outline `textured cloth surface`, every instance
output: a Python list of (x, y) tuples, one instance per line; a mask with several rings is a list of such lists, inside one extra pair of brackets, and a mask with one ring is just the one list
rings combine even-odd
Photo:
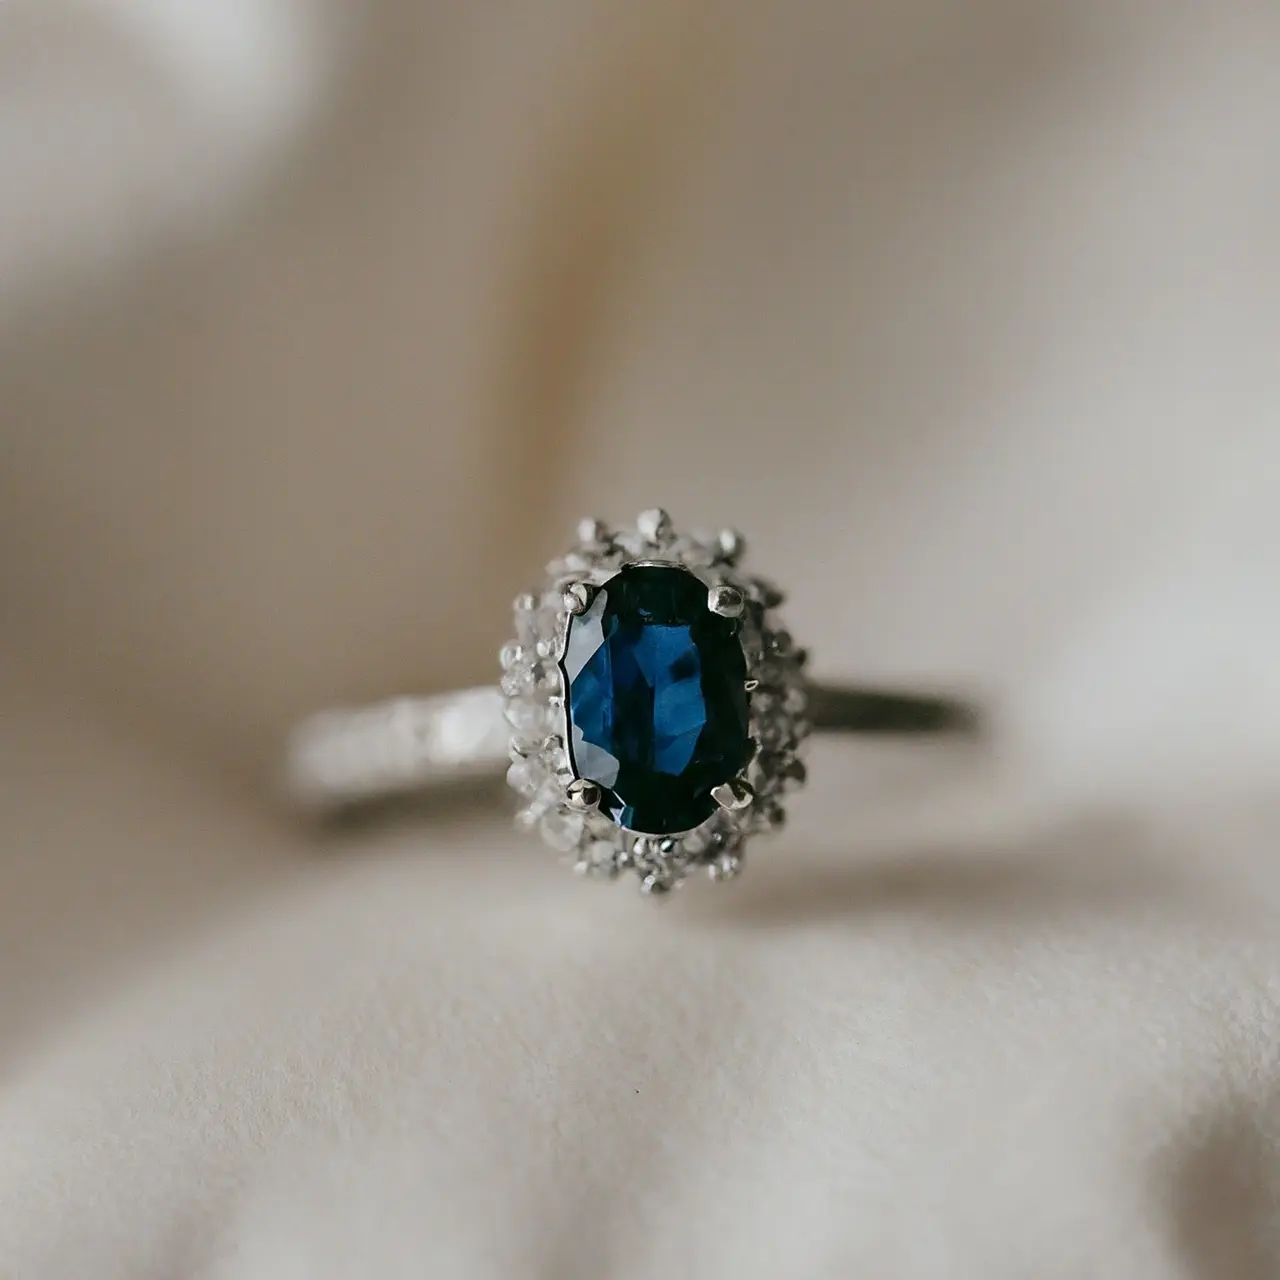
[[(219, 7), (207, 42), (123, 3), (5, 11), (0, 37), (42, 52), (7, 113), (26, 140), (133, 119), (131, 162), (109, 171), (39, 163), (39, 147), (3, 150), (0, 349), (0, 979), (0, 1276), (7, 1280), (734, 1275), (1261, 1280), (1280, 1274), (1280, 889), (1274, 783), (1280, 768), (1280, 531), (1272, 481), (1280, 466), (1280, 234), (1277, 229), (1280, 15), (1264, 6), (880, 3), (365, 5), (281, 3)], [(621, 520), (658, 500), (687, 523), (743, 525), (758, 565), (792, 586), (789, 620), (822, 675), (966, 685), (993, 708), (992, 736), (981, 747), (821, 746), (790, 823), (733, 886), (692, 885), (658, 911), (627, 888), (578, 883), (498, 818), (442, 807), (429, 822), (315, 840), (280, 817), (265, 781), (284, 726), (317, 704), (488, 679), (510, 599), (586, 512)], [(168, 248), (140, 261), (103, 231), (89, 287), (80, 224), (32, 218), (73, 177), (75, 219)], [(181, 198), (198, 175), (222, 194), (195, 217)]]

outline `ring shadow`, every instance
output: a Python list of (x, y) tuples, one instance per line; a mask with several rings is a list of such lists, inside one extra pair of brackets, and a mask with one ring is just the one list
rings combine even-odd
[[(1036, 841), (985, 850), (920, 849), (838, 865), (827, 862), (798, 872), (782, 859), (767, 871), (755, 866), (739, 894), (695, 896), (694, 913), (723, 925), (768, 928), (827, 921), (856, 920), (886, 913), (922, 913), (973, 928), (1084, 911), (1114, 913), (1154, 905), (1173, 914), (1196, 903), (1196, 889), (1128, 823), (1100, 820), (1069, 824)], [(1163, 1153), (1154, 1178), (1164, 1190), (1168, 1232), (1189, 1280), (1276, 1280), (1280, 1275), (1280, 1078), (1257, 1080), (1259, 1096), (1236, 1099)]]
[(911, 848), (860, 856), (854, 850), (838, 861), (795, 847), (756, 864), (729, 893), (686, 895), (685, 907), (698, 918), (752, 927), (780, 927), (842, 918), (855, 919), (878, 913), (924, 912), (932, 915), (991, 921), (1083, 909), (1113, 911), (1138, 903), (1163, 902), (1173, 907), (1186, 890), (1174, 868), (1155, 856), (1133, 824), (1120, 820), (1073, 821), (1047, 834), (1004, 845)]
[(1172, 1231), (1189, 1276), (1197, 1280), (1273, 1280), (1280, 1275), (1280, 1092), (1273, 1092), (1271, 1100), (1239, 1101), (1222, 1109), (1206, 1126), (1166, 1156), (1166, 1173), (1171, 1187), (1168, 1202)]
[[(974, 927), (1082, 911), (1120, 913), (1135, 906), (1156, 906), (1174, 913), (1195, 903), (1195, 888), (1130, 825), (1116, 819), (1069, 823), (1036, 841), (985, 850), (923, 849), (811, 866), (800, 875), (782, 859), (766, 871), (758, 865), (736, 895), (697, 895), (695, 913), (723, 924), (770, 928), (894, 913), (922, 913)], [(1259, 1081), (1264, 1097), (1236, 1100), (1162, 1155), (1156, 1183), (1166, 1188), (1168, 1229), (1189, 1280), (1276, 1280), (1280, 1275), (1280, 1079)]]

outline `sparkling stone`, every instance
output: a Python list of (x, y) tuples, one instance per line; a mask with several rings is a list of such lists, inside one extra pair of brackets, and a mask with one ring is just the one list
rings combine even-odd
[(602, 586), (588, 612), (571, 620), (563, 667), (569, 696), (570, 758), (575, 776), (595, 781), (605, 793), (600, 808), (624, 829), (651, 834), (691, 831), (718, 810), (712, 789), (737, 775), (751, 759), (745, 661), (737, 620), (722, 617), (708, 610), (706, 584), (682, 567), (662, 565), (626, 567)]
[(618, 862), (618, 851), (614, 843), (606, 841), (595, 841), (587, 845), (575, 868), (582, 874), (598, 878), (610, 879), (617, 875), (619, 869)]
[(504, 718), (526, 739), (536, 739), (545, 734), (549, 726), (546, 708), (525, 700), (516, 700), (508, 703), (504, 709)]
[(808, 705), (808, 696), (802, 685), (792, 684), (786, 690), (783, 700), (783, 709), (790, 715), (800, 715), (807, 711)]
[(775, 753), (787, 752), (796, 746), (797, 738), (794, 723), (787, 717), (761, 715), (758, 732), (761, 746), (766, 752)]
[(531, 608), (517, 610), (515, 618), (518, 642), (526, 651), (536, 651), (540, 643), (554, 643), (557, 625), (557, 609), (546, 604), (534, 603)]
[(653, 550), (646, 539), (639, 531), (632, 529), (627, 529), (619, 532), (615, 537), (615, 541), (619, 549), (625, 554), (633, 557), (642, 555)]
[(581, 814), (565, 809), (552, 809), (542, 816), (540, 827), (543, 837), (551, 847), (566, 852), (576, 848), (582, 838), (584, 827), (584, 820)]
[(522, 758), (512, 762), (507, 773), (508, 784), (521, 795), (533, 796), (545, 780), (545, 775), (537, 762), (532, 759)]
[(685, 565), (695, 568), (710, 568), (715, 562), (714, 550), (706, 538), (695, 534), (677, 537), (672, 543), (671, 551)]
[(766, 609), (776, 608), (785, 602), (785, 594), (773, 583), (767, 579), (757, 576), (749, 579), (749, 591), (752, 597)]
[(541, 818), (545, 814), (564, 806), (564, 797), (563, 788), (553, 779), (547, 777), (541, 784), (529, 802), (528, 809), (536, 818)]
[(699, 858), (711, 847), (715, 834), (713, 829), (706, 825), (688, 834), (683, 838), (683, 849), (686, 855), (695, 859)]
[(654, 871), (644, 876), (641, 881), (641, 890), (644, 894), (654, 896), (662, 896), (670, 893), (680, 882), (679, 877), (672, 872)]
[(503, 673), (500, 683), (500, 689), (505, 696), (512, 698), (526, 696), (533, 693), (536, 683), (533, 668), (529, 666), (513, 666)]
[(727, 851), (719, 854), (708, 866), (708, 874), (712, 880), (723, 882), (731, 879), (740, 874), (743, 864), (743, 859), (740, 851)]
[(559, 679), (558, 667), (553, 663), (532, 661), (514, 665), (505, 671), (500, 681), (501, 692), (508, 698), (524, 697), (544, 701), (558, 689)]

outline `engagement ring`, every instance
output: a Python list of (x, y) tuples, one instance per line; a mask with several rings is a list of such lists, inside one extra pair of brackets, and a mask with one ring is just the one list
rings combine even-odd
[(731, 529), (712, 536), (677, 533), (665, 511), (642, 512), (634, 528), (615, 531), (596, 519), (581, 522), (575, 547), (549, 565), (543, 589), (515, 600), (515, 638), (501, 649), (501, 685), (426, 698), (401, 698), (362, 710), (325, 712), (300, 725), (290, 743), (289, 774), (294, 797), (312, 810), (326, 811), (502, 769), (521, 802), (517, 823), (569, 857), (580, 873), (608, 879), (633, 869), (646, 893), (665, 894), (699, 867), (717, 881), (739, 874), (748, 837), (779, 828), (785, 817), (784, 796), (805, 783), (802, 749), (810, 732), (907, 733), (971, 729), (976, 719), (967, 705), (944, 698), (818, 686), (804, 676), (806, 657), (777, 616), (785, 596), (773, 583), (741, 569), (745, 540)]

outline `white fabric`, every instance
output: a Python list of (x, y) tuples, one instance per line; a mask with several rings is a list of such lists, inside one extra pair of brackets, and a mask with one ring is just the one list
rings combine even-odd
[[(1280, 14), (1261, 6), (752, 3), (559, 3), (367, 7), (355, 22), (318, 5), (222, 8), (225, 40), (177, 40), (162, 7), (67, 9), (65, 23), (0, 12), (0, 39), (38, 36), (46, 67), (100, 39), (190, 90), (164, 124), (192, 147), (142, 146), (132, 198), (168, 229), (168, 257), (136, 272), (89, 253), (79, 221), (41, 228), (38, 255), (0, 244), (7, 328), (0, 385), (0, 974), (0, 1274), (8, 1280), (586, 1276), (1096, 1277), (1258, 1280), (1280, 1274), (1280, 898), (1273, 785), (1280, 766), (1280, 541), (1273, 481), (1280, 463), (1280, 239), (1274, 214)], [(434, 823), (315, 842), (275, 814), (264, 778), (283, 727), (318, 703), (485, 679), (510, 599), (585, 512), (621, 519), (658, 500), (685, 521), (744, 524), (760, 565), (793, 585), (791, 620), (825, 674), (967, 684), (995, 708), (997, 733), (983, 750), (863, 746), (817, 750), (791, 825), (731, 888), (694, 884), (659, 911), (626, 888), (578, 883), (497, 819), (442, 809)], [(2, 126), (38, 140), (69, 94), (139, 92), (122, 77), (35, 79)], [(30, 210), (67, 172), (3, 151)], [(196, 168), (218, 192), (214, 219), (173, 217)], [(93, 260), (118, 265), (53, 310), (45, 299)], [(76, 217), (106, 225), (111, 174)]]

